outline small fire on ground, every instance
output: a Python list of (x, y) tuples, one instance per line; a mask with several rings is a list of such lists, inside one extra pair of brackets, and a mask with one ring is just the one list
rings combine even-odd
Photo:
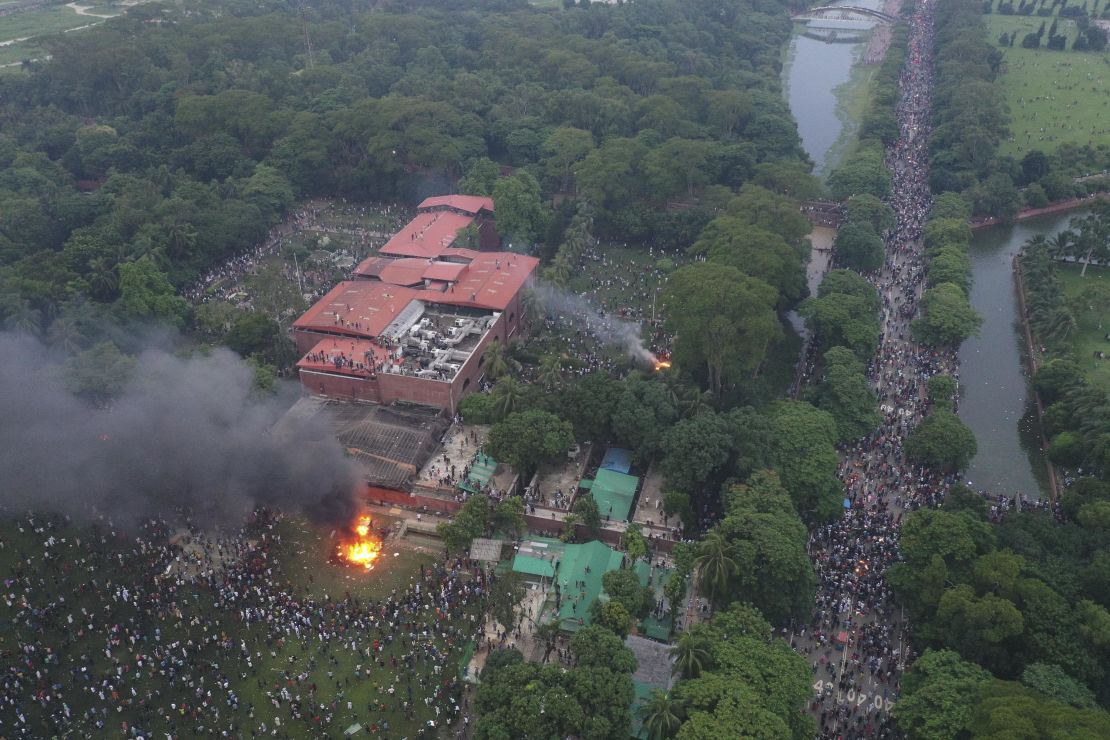
[(372, 532), (372, 519), (368, 514), (359, 518), (353, 529), (353, 536), (343, 539), (339, 545), (338, 552), (340, 559), (349, 564), (362, 566), (366, 570), (372, 569), (381, 552), (381, 542)]
[(653, 367), (654, 371), (658, 372), (673, 367), (669, 356), (665, 355), (663, 356), (655, 356)]

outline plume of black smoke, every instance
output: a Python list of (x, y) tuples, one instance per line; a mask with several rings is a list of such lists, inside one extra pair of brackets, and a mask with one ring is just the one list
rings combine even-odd
[(182, 359), (159, 349), (140, 353), (135, 371), (120, 397), (106, 410), (93, 409), (66, 391), (60, 367), (39, 342), (0, 333), (0, 506), (8, 510), (56, 511), (83, 520), (100, 513), (125, 526), (157, 515), (171, 520), (183, 510), (199, 525), (237, 527), (257, 505), (308, 512), (315, 520), (337, 525), (348, 524), (357, 515), (356, 476), (338, 444), (323, 426), (300, 425), (277, 438), (270, 430), (285, 408), (279, 401), (259, 401), (251, 396), (252, 370), (229, 350), (218, 350), (206, 356)]
[(657, 361), (657, 357), (647, 348), (641, 336), (641, 328), (640, 324), (602, 313), (594, 307), (583, 297), (559, 290), (548, 284), (537, 284), (534, 288), (535, 293), (548, 314), (554, 313), (572, 317), (578, 325), (598, 337), (603, 343), (623, 349), (634, 359), (652, 365)]

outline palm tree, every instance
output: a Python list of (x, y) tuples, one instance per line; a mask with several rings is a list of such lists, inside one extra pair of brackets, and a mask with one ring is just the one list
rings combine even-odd
[(546, 663), (551, 652), (555, 650), (557, 637), (560, 633), (560, 623), (557, 619), (537, 626), (533, 634), (535, 640), (544, 644), (544, 654), (541, 662)]
[(91, 293), (94, 297), (104, 300), (109, 300), (114, 297), (119, 285), (117, 267), (107, 257), (97, 257), (89, 262), (90, 271), (88, 275), (88, 281)]
[(683, 389), (677, 405), (681, 413), (684, 418), (692, 418), (712, 409), (712, 394), (708, 391), (702, 391), (695, 387), (688, 386)]
[(522, 318), (527, 325), (534, 325), (540, 322), (544, 317), (544, 306), (537, 292), (533, 289), (525, 289), (521, 294), (521, 310)]
[(81, 332), (77, 321), (73, 316), (65, 315), (55, 320), (50, 326), (49, 335), (51, 343), (60, 347), (68, 353), (75, 354), (81, 349), (85, 341), (85, 337)]
[(495, 380), (505, 375), (509, 372), (509, 362), (507, 356), (505, 347), (499, 339), (494, 339), (487, 346), (484, 353), (485, 365), (485, 371), (488, 377)]
[(519, 406), (523, 396), (523, 389), (513, 378), (506, 376), (499, 380), (495, 386), (492, 394), (494, 411), (497, 418), (502, 419), (514, 411)]
[(1056, 306), (1040, 329), (1041, 338), (1048, 344), (1054, 344), (1063, 343), (1076, 323), (1074, 316), (1066, 306)]
[(556, 389), (561, 384), (562, 380), (563, 362), (561, 358), (555, 355), (549, 355), (542, 360), (537, 378), (546, 391), (550, 392)]
[(650, 698), (639, 707), (639, 713), (643, 723), (643, 728), (647, 731), (649, 740), (665, 740), (676, 735), (682, 723), (683, 708), (680, 703), (661, 690), (655, 689)]
[(710, 532), (698, 547), (695, 565), (699, 572), (701, 587), (712, 600), (717, 601), (725, 594), (730, 580), (738, 571), (738, 566), (732, 555), (732, 546), (719, 532)]
[(1103, 262), (1110, 256), (1110, 221), (1106, 220), (1095, 214), (1080, 217), (1072, 218), (1070, 224), (1073, 229), (1078, 229), (1073, 239), (1077, 257), (1080, 252), (1084, 252), (1084, 263), (1081, 273), (1081, 277), (1085, 276), (1087, 268), (1093, 259)]
[(711, 657), (703, 639), (695, 633), (689, 632), (684, 632), (669, 652), (675, 660), (672, 670), (674, 674), (686, 679), (697, 678), (710, 663)]
[[(1048, 253), (1053, 259), (1062, 259), (1072, 255), (1072, 251), (1074, 244), (1074, 234), (1068, 230), (1064, 230), (1051, 239), (1047, 240), (1046, 245)], [(1044, 239), (1042, 235), (1033, 238), (1039, 238)]]
[(558, 253), (547, 269), (547, 278), (554, 284), (559, 287), (565, 287), (569, 281), (573, 271), (570, 263), (564, 253)]
[(5, 318), (5, 327), (21, 336), (37, 336), (41, 330), (42, 316), (41, 311), (35, 309), (26, 301), (22, 301), (18, 308)]
[(186, 257), (197, 242), (197, 232), (191, 224), (184, 222), (178, 222), (171, 225), (166, 232), (167, 245), (169, 254), (177, 258)]

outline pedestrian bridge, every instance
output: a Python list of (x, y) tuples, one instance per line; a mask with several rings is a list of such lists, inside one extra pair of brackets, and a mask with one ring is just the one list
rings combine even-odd
[(893, 24), (897, 19), (894, 15), (870, 8), (855, 6), (819, 6), (791, 17), (794, 22), (826, 21), (852, 21), (877, 20), (883, 23)]

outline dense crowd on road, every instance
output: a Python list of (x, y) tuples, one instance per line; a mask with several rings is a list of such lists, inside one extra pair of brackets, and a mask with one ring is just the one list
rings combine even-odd
[(902, 442), (926, 412), (925, 382), (936, 373), (958, 374), (955, 353), (937, 351), (914, 344), (908, 328), (924, 286), (924, 257), (920, 238), (931, 204), (927, 175), (927, 144), (932, 83), (933, 3), (927, 0), (918, 3), (909, 22), (908, 59), (901, 77), (898, 109), (899, 137), (888, 152), (887, 163), (894, 178), (889, 202), (897, 217), (896, 226), (885, 235), (887, 258), (876, 282), (882, 301), (880, 346), (869, 372), (884, 415), (877, 431), (845, 452), (839, 474), (845, 486), (846, 512), (834, 522), (813, 531), (809, 546), (819, 578), (816, 605), (811, 622), (797, 628), (792, 643), (811, 658), (815, 676), (815, 698), (810, 708), (818, 721), (820, 737), (890, 737), (896, 734), (888, 708), (897, 700), (901, 670), (913, 654), (903, 638), (904, 625), (893, 606), (883, 572), (898, 559), (898, 531), (904, 511), (939, 503), (952, 480), (908, 463)]
[[(881, 298), (881, 342), (868, 371), (880, 403), (882, 423), (869, 437), (846, 449), (838, 474), (845, 486), (846, 510), (841, 518), (812, 532), (809, 549), (816, 566), (818, 585), (815, 611), (809, 624), (797, 626), (791, 642), (812, 660), (815, 696), (810, 708), (817, 719), (821, 738), (882, 738), (896, 735), (889, 712), (899, 696), (901, 672), (914, 655), (905, 635), (905, 622), (895, 608), (883, 574), (898, 558), (898, 534), (905, 514), (918, 508), (940, 505), (948, 488), (961, 480), (909, 463), (902, 444), (928, 411), (926, 382), (940, 372), (959, 378), (956, 352), (921, 346), (912, 340), (910, 329), (924, 287), (925, 263), (921, 238), (931, 205), (927, 171), (929, 120), (933, 74), (933, 3), (921, 0), (910, 18), (908, 60), (900, 81), (901, 93), (897, 111), (900, 136), (888, 152), (887, 164), (894, 178), (889, 203), (896, 213), (896, 226), (885, 235), (887, 258), (875, 282)], [(987, 498), (989, 516), (996, 521), (1018, 504), (1010, 497), (979, 492)], [(1022, 501), (1021, 507), (1047, 508), (1046, 502)]]
[[(273, 737), (334, 736), (356, 721), (377, 737), (400, 737), (390, 730), (389, 719), (423, 717), (419, 734), (432, 736), (457, 719), (465, 703), (449, 651), (477, 635), (486, 580), (484, 571), (464, 560), (420, 569), (420, 577), (381, 600), (315, 598), (279, 578), (274, 557), (282, 545), (277, 516), (261, 513), (248, 531), (217, 539), (191, 528), (174, 532), (163, 522), (150, 522), (139, 534), (117, 532), (103, 520), (97, 530), (76, 530), (56, 518), (24, 517), (10, 524), (22, 534), (15, 566), (3, 580), (5, 634), (0, 640), (5, 667), (0, 679), (0, 736)], [(370, 702), (352, 702), (352, 686), (365, 688), (366, 681), (373, 681)], [(244, 694), (248, 692), (264, 706), (253, 705)]]

